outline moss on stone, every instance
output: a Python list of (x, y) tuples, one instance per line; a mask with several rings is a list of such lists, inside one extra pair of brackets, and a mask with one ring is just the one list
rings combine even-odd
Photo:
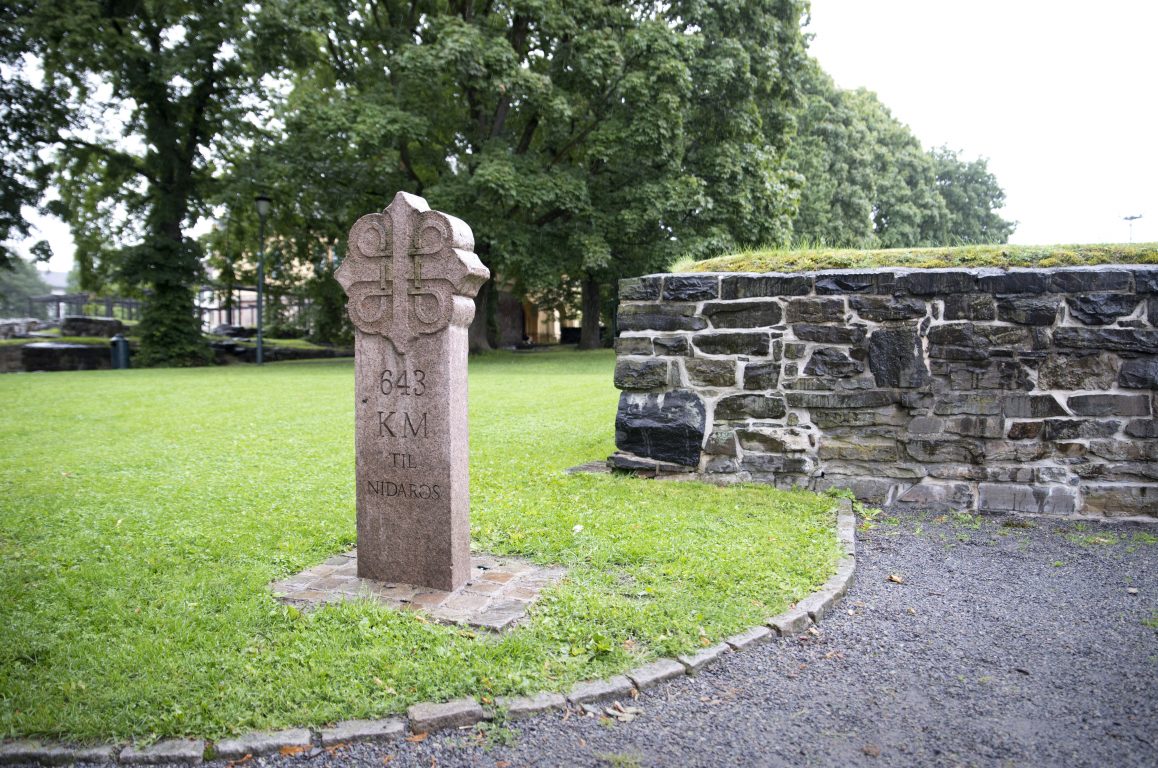
[(893, 267), (922, 268), (971, 267), (1041, 267), (1084, 266), (1102, 264), (1158, 264), (1158, 243), (1137, 244), (1060, 245), (1042, 246), (1018, 245), (975, 245), (950, 247), (885, 249), (877, 250), (833, 249), (764, 249), (750, 250), (700, 261), (680, 260), (670, 265), (671, 272), (804, 272), (831, 269), (855, 269)]

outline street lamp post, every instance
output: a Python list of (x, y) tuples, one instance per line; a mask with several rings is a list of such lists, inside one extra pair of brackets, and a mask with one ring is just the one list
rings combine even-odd
[(263, 325), (264, 269), (264, 254), (265, 222), (270, 211), (272, 200), (267, 196), (263, 194), (255, 197), (255, 202), (259, 217), (259, 258), (257, 280), (257, 333), (256, 364), (263, 365)]

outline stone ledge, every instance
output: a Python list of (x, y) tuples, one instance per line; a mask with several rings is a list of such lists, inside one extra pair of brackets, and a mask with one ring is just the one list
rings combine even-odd
[(406, 721), (401, 718), (389, 718), (378, 720), (351, 720), (339, 722), (330, 728), (322, 730), (320, 735), (322, 747), (327, 747), (342, 743), (387, 740), (400, 737), (406, 730)]
[(677, 656), (678, 661), (686, 668), (689, 675), (694, 674), (718, 661), (720, 657), (732, 650), (727, 643), (719, 643), (719, 644), (706, 648), (694, 654)]
[(303, 747), (311, 747), (313, 743), (311, 731), (305, 729), (289, 729), (277, 731), (264, 731), (251, 733), (232, 739), (217, 742), (214, 749), (216, 758), (239, 759), (247, 755), (259, 756), (277, 752), (284, 748)]
[(607, 679), (582, 682), (575, 685), (567, 696), (567, 701), (574, 705), (596, 702), (630, 696), (634, 686), (626, 676), (618, 675)]
[(473, 725), (487, 719), (486, 713), (478, 702), (471, 698), (464, 698), (442, 703), (419, 703), (408, 708), (407, 713), (411, 730), (415, 733), (421, 733)]
[(133, 746), (127, 746), (120, 752), (119, 761), (126, 764), (160, 764), (171, 763), (200, 764), (203, 760), (206, 744), (205, 740), (195, 740), (173, 739), (158, 742), (148, 747), (140, 748)]
[(565, 707), (567, 703), (566, 699), (561, 693), (541, 692), (532, 696), (522, 697), (498, 697), (495, 702), (496, 706), (505, 709), (507, 718), (511, 720), (517, 720)]

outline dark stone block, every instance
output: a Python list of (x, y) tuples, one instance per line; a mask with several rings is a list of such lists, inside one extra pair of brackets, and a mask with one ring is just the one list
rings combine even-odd
[(1033, 389), (1033, 384), (1028, 371), (1019, 361), (1011, 360), (992, 359), (981, 361), (951, 361), (935, 360), (932, 365), (932, 374), (947, 377), (950, 391), (994, 390), (1020, 390), (1027, 391)]
[(736, 434), (741, 447), (746, 451), (754, 451), (766, 453), (805, 452), (811, 445), (807, 435), (799, 429), (791, 428), (778, 428), (780, 429), (762, 430), (754, 429), (738, 430)]
[(1053, 298), (1011, 297), (998, 300), (997, 305), (998, 318), (1003, 321), (1025, 325), (1042, 326), (1049, 326), (1054, 324), (1057, 320), (1061, 300)]
[(1158, 483), (1147, 485), (1083, 485), (1082, 490), (1085, 500), (1084, 511), (1091, 514), (1101, 514), (1108, 517), (1121, 516), (1141, 516), (1158, 517)]
[(748, 390), (764, 390), (776, 388), (779, 380), (780, 366), (779, 362), (769, 362), (753, 363), (746, 363), (743, 376), (743, 389)]
[(978, 294), (952, 294), (944, 297), (944, 306), (943, 319), (947, 321), (960, 320), (991, 321), (996, 319), (995, 301), (991, 296)]
[(1043, 418), (1069, 415), (1053, 395), (1007, 395), (1004, 399), (1004, 415), (1008, 418)]
[(735, 432), (730, 429), (716, 429), (708, 436), (703, 450), (705, 454), (723, 456), (737, 456), (737, 440)]
[(124, 334), (125, 326), (121, 320), (114, 318), (77, 315), (63, 317), (61, 324), (61, 336), (72, 337), (101, 337), (110, 338), (118, 334)]
[(1055, 329), (1053, 333), (1054, 344), (1060, 348), (1089, 349), (1103, 351), (1113, 351), (1134, 352), (1146, 354), (1158, 354), (1158, 330), (1113, 328), (1077, 328), (1065, 327)]
[(944, 419), (944, 433), (959, 435), (970, 437), (997, 438), (1004, 437), (1004, 419), (999, 416), (975, 416), (969, 415)]
[(999, 295), (1030, 294), (1040, 294), (1050, 292), (1051, 283), (1049, 274), (1034, 270), (1020, 270), (996, 274), (982, 275), (979, 280), (980, 290), (987, 293)]
[(668, 275), (664, 277), (663, 288), (663, 299), (667, 301), (698, 301), (716, 299), (719, 294), (719, 275)]
[(927, 312), (927, 305), (924, 300), (910, 297), (872, 296), (852, 296), (849, 300), (851, 308), (857, 312), (861, 318), (876, 322), (899, 321), (924, 317)]
[(1105, 325), (1113, 323), (1121, 317), (1131, 314), (1139, 303), (1138, 297), (1130, 294), (1091, 294), (1087, 295), (1066, 298), (1071, 316), (1086, 325)]
[(1124, 431), (1126, 435), (1137, 438), (1150, 439), (1158, 438), (1158, 419), (1146, 419), (1144, 420), (1133, 420), (1128, 423)]
[(894, 404), (900, 399), (897, 392), (885, 390), (865, 390), (861, 391), (834, 393), (792, 392), (786, 394), (788, 404), (793, 407), (804, 408), (836, 409), (853, 408), (875, 408)]
[(848, 410), (815, 408), (810, 410), (809, 417), (815, 425), (823, 429), (846, 427), (859, 427), (882, 426), (901, 427), (909, 420), (906, 413), (894, 405), (879, 408)]
[(653, 304), (620, 304), (618, 312), (618, 324), (621, 331), (644, 331), (648, 330), (665, 331), (700, 330), (707, 327), (707, 320), (696, 315), (696, 306), (689, 304)]
[(757, 394), (740, 394), (723, 397), (716, 403), (714, 415), (716, 420), (737, 420), (750, 418), (761, 419), (778, 419), (784, 417), (786, 413), (785, 403), (783, 397)]
[(987, 393), (973, 394), (946, 393), (938, 396), (933, 408), (934, 415), (955, 415), (959, 414), (992, 416), (1000, 414), (1002, 410), (1000, 400), (996, 395)]
[(617, 355), (651, 355), (653, 350), (652, 341), (651, 337), (621, 337), (615, 340), (614, 347)]
[(655, 301), (660, 298), (661, 278), (657, 276), (649, 276), (624, 279), (619, 280), (619, 301)]
[(642, 359), (633, 359), (624, 357), (617, 360), (614, 375), (614, 387), (623, 390), (641, 390), (662, 389), (668, 385), (669, 369), (669, 361), (652, 358)]
[(1067, 419), (1048, 419), (1042, 422), (1043, 428), (1042, 439), (1047, 441), (1070, 440), (1085, 438), (1105, 438), (1110, 437), (1117, 433), (1121, 425), (1120, 421), (1110, 421)]
[(111, 348), (107, 345), (97, 346), (62, 342), (46, 342), (29, 343), (19, 347), (20, 363), (24, 371), (65, 371), (109, 369), (112, 365)]
[(817, 275), (815, 281), (815, 289), (817, 294), (821, 295), (866, 293), (873, 294), (891, 294), (895, 291), (897, 276), (894, 271), (869, 271), (867, 272), (830, 272)]
[(991, 325), (983, 324), (975, 326), (975, 330), (978, 336), (985, 338), (989, 343), (991, 350), (1004, 349), (1019, 353), (1029, 350), (1049, 349), (1049, 330), (1044, 328), (1030, 328), (1015, 326)]
[(1139, 294), (1158, 294), (1158, 266), (1152, 265), (1140, 265), (1127, 268), (1133, 275), (1134, 280), (1135, 292)]
[(620, 450), (640, 456), (687, 466), (696, 466), (699, 461), (705, 428), (705, 407), (699, 396), (685, 389), (661, 394), (621, 393), (616, 420), (616, 445)]
[(1158, 389), (1158, 356), (1149, 358), (1140, 358), (1124, 361), (1119, 372), (1118, 379), (1119, 387), (1135, 389)]
[(913, 460), (924, 463), (938, 463), (957, 462), (967, 464), (980, 464), (986, 459), (982, 442), (973, 439), (957, 438), (922, 439), (909, 439), (904, 442), (905, 451)]
[(810, 376), (816, 376), (842, 378), (854, 376), (864, 371), (864, 364), (851, 358), (840, 350), (829, 348), (816, 348), (804, 370), (804, 374)]
[(1014, 512), (1038, 514), (1067, 515), (1073, 514), (1077, 508), (1076, 490), (1059, 486), (1039, 486), (999, 483), (981, 483), (978, 487), (978, 510), (985, 512)]
[(1112, 357), (1096, 354), (1052, 356), (1042, 361), (1038, 368), (1038, 386), (1042, 389), (1080, 390), (1107, 389), (1111, 387), (1116, 377), (1116, 362)]
[(1090, 394), (1070, 396), (1068, 400), (1069, 407), (1075, 415), (1086, 416), (1149, 416), (1151, 413), (1149, 396), (1142, 395)]
[(1007, 437), (1011, 440), (1029, 440), (1038, 439), (1044, 430), (1043, 421), (1027, 421), (1025, 422), (1015, 422), (1011, 424)]
[(788, 360), (801, 360), (806, 357), (808, 348), (806, 344), (796, 343), (785, 343), (783, 352), (784, 358)]
[(835, 298), (800, 298), (788, 300), (786, 317), (788, 323), (843, 323), (845, 319), (845, 305), (843, 299)]
[(899, 451), (895, 440), (883, 438), (854, 437), (847, 440), (841, 440), (829, 438), (822, 439), (817, 454), (822, 461), (838, 460), (843, 461), (872, 462), (896, 462), (899, 457)]
[(703, 359), (692, 358), (685, 361), (685, 366), (691, 385), (707, 387), (734, 387), (736, 383), (736, 363), (731, 360)]
[(912, 328), (886, 329), (880, 328), (873, 332), (869, 338), (869, 364), (878, 387), (897, 387), (912, 388), (922, 386), (929, 381), (929, 373), (924, 361), (921, 346), (921, 341), (916, 330)]
[(978, 275), (962, 270), (918, 270), (898, 277), (897, 292), (918, 296), (929, 296), (976, 292), (978, 287)]
[(695, 349), (704, 354), (725, 355), (735, 355), (768, 356), (770, 348), (770, 335), (766, 332), (722, 332), (718, 333), (699, 333), (694, 336), (693, 343)]
[(1093, 267), (1087, 268), (1058, 269), (1052, 273), (1052, 288), (1054, 293), (1086, 293), (1102, 291), (1129, 291), (1133, 289), (1133, 276), (1129, 271), (1114, 267)]
[(709, 319), (714, 328), (756, 328), (778, 325), (783, 320), (783, 310), (778, 302), (769, 300), (764, 301), (728, 302), (713, 302), (705, 305), (702, 314)]
[(975, 326), (971, 323), (958, 323), (935, 326), (928, 331), (929, 353), (930, 358), (950, 360), (988, 360), (990, 344), (988, 339), (978, 334)]
[(793, 330), (798, 340), (840, 345), (859, 345), (865, 340), (866, 328), (859, 326), (824, 325), (800, 323), (793, 326)]
[(813, 280), (811, 276), (803, 275), (785, 275), (771, 274), (754, 276), (750, 275), (739, 275), (725, 276), (722, 280), (720, 298), (728, 300), (734, 299), (763, 298), (777, 296), (795, 296), (811, 294), (813, 287)]
[(688, 337), (684, 336), (673, 336), (671, 337), (655, 337), (653, 341), (654, 349), (655, 354), (666, 356), (687, 356), (691, 354), (691, 349)]
[(1148, 324), (1152, 327), (1158, 327), (1158, 298), (1150, 298), (1147, 303), (1147, 318)]

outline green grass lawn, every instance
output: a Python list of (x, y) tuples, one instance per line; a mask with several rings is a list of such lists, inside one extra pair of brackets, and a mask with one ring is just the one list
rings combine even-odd
[(499, 637), (429, 623), (417, 614), (393, 612), (368, 602), (329, 606), (307, 615), (276, 603), (266, 585), (354, 546), (353, 363), (348, 360), (185, 370), (143, 370), (11, 375), (0, 379), (0, 627), (0, 734), (94, 740), (198, 735), (213, 738), (243, 731), (387, 715), (418, 701), (566, 689), (576, 681), (616, 673), (657, 656), (690, 651), (760, 622), (826, 580), (838, 556), (831, 499), (804, 493), (562, 473), (562, 469), (610, 454), (617, 392), (611, 387), (612, 354), (563, 351), (522, 355), (498, 353), (470, 360), (472, 535), (475, 548), (568, 566), (570, 576), (539, 600), (527, 625)]
[(1158, 264), (1158, 243), (1140, 244), (1062, 245), (1039, 246), (998, 244), (945, 247), (883, 249), (875, 250), (816, 248), (785, 249), (771, 248), (750, 250), (700, 261), (681, 259), (670, 265), (671, 272), (796, 272), (832, 269), (895, 267), (925, 268), (962, 267), (1042, 267), (1081, 266), (1116, 263), (1125, 264)]

